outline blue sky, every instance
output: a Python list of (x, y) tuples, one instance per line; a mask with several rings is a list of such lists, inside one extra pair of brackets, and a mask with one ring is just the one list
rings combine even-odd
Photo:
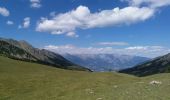
[(154, 57), (162, 55), (170, 52), (170, 38), (169, 40), (170, 35), (169, 31), (170, 27), (170, 0), (106, 0), (42, 0), (0, 0), (0, 37), (11, 38), (19, 40), (26, 40), (34, 46), (40, 48), (45, 48), (53, 51), (59, 53), (108, 53), (125, 54), (143, 56), (150, 57)]

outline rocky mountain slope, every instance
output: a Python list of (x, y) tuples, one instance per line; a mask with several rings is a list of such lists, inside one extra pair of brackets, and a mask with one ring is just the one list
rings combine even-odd
[(51, 52), (47, 50), (42, 49), (42, 50), (35, 48), (25, 41), (17, 41), (12, 39), (8, 39), (0, 38), (0, 55), (6, 56), (10, 58), (21, 60), (33, 62), (49, 65), (51, 65), (58, 68), (68, 69), (72, 70), (76, 70), (89, 71), (89, 69), (82, 67), (71, 62), (65, 59), (65, 58), (58, 54)]

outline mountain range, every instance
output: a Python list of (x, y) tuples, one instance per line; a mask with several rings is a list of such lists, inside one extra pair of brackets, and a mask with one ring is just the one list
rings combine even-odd
[(8, 39), (0, 38), (0, 55), (2, 56), (6, 56), (10, 58), (20, 60), (32, 62), (48, 65), (54, 66), (54, 67), (66, 69), (72, 70), (87, 71), (91, 71), (88, 69), (73, 63), (69, 61), (60, 55), (44, 49), (40, 50), (42, 49), (35, 48), (25, 41), (19, 41), (11, 39)]
[(136, 56), (125, 55), (111, 54), (60, 54), (64, 57), (70, 61), (79, 65), (84, 66), (92, 70), (93, 71), (101, 72), (102, 71), (116, 71), (128, 68), (130, 68), (146, 61), (150, 60), (149, 58)]
[(59, 54), (43, 49), (34, 48), (34, 47), (25, 41), (16, 41), (18, 40), (0, 38), (0, 56), (5, 56), (9, 58), (30, 62), (48, 65), (59, 68), (72, 70), (85, 71), (99, 71), (97, 72), (106, 71), (116, 71), (122, 73), (131, 74), (137, 76), (145, 76), (162, 73), (169, 73), (170, 71), (170, 54), (164, 55), (151, 60), (151, 59), (143, 57), (135, 56), (124, 55), (110, 54)]

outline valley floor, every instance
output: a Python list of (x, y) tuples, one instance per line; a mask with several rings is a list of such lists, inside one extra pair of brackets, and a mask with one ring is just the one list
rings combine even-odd
[[(25, 62), (13, 60), (4, 57), (0, 57), (0, 100), (170, 100), (170, 74), (163, 74), (155, 75), (147, 77), (140, 78), (124, 74), (115, 73), (109, 72), (111, 73), (95, 73), (85, 72), (71, 71), (59, 69), (47, 66)], [(161, 82), (161, 84), (150, 84), (153, 80)]]

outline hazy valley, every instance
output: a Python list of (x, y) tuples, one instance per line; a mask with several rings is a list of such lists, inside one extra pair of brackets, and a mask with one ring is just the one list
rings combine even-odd
[(93, 71), (101, 72), (114, 71), (118, 71), (124, 69), (130, 68), (142, 63), (143, 63), (150, 60), (149, 58), (136, 56), (123, 55), (109, 54), (63, 54), (61, 55), (70, 61), (73, 62), (77, 64), (85, 67), (92, 70)]

